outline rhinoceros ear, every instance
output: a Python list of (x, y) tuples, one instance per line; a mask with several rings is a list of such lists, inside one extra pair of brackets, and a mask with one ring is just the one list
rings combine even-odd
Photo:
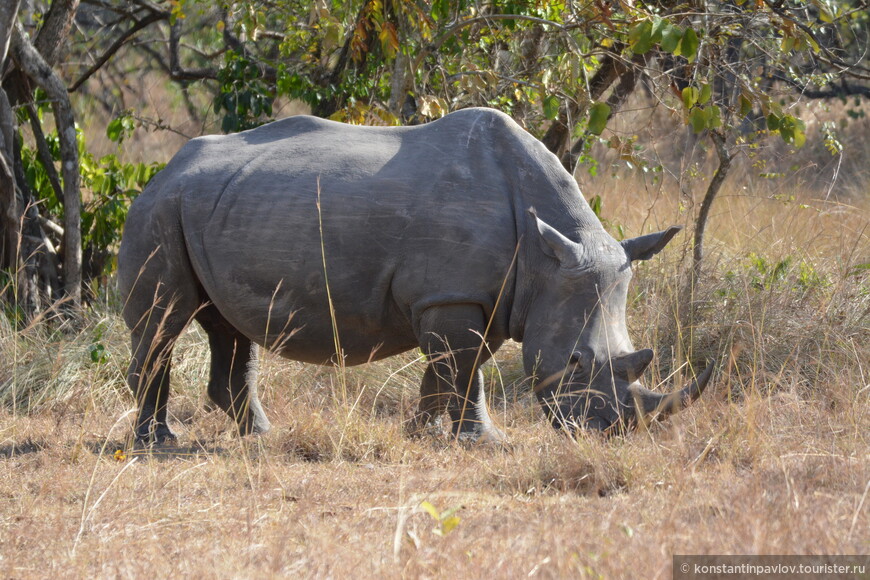
[(610, 360), (613, 371), (613, 374), (628, 379), (629, 382), (634, 382), (640, 377), (652, 361), (653, 353), (652, 349), (644, 349), (630, 353), (614, 357)]
[(534, 208), (529, 208), (528, 212), (535, 223), (536, 229), (540, 237), (543, 242), (541, 246), (545, 253), (559, 261), (562, 267), (570, 268), (579, 264), (581, 259), (582, 251), (582, 247), (577, 243), (570, 240), (554, 228), (539, 218)]
[(640, 260), (648, 260), (661, 251), (667, 244), (682, 228), (682, 226), (672, 226), (666, 230), (629, 239), (623, 240), (621, 243), (627, 255), (631, 261)]

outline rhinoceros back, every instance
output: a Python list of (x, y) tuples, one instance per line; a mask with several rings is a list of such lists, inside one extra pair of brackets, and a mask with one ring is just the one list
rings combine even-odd
[[(354, 127), (310, 117), (290, 118), (239, 134), (195, 139), (183, 148), (136, 203), (177, 211), (189, 260), (206, 297), (236, 329), (260, 343), (275, 347), (291, 358), (322, 363), (334, 354), (331, 300), (341, 344), (350, 364), (391, 355), (417, 345), (416, 321), (423, 310), (438, 303), (469, 302), (491, 309), (506, 278), (518, 239), (518, 194), (540, 174), (539, 144), (505, 116), (490, 110), (465, 110), (421, 127), (397, 128)], [(509, 295), (492, 331), (506, 334)]]

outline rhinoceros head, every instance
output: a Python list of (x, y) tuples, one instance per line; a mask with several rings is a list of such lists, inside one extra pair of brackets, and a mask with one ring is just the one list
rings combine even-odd
[(614, 433), (656, 416), (661, 418), (686, 405), (699, 396), (712, 374), (712, 364), (693, 382), (677, 392), (666, 394), (652, 392), (641, 385), (639, 379), (652, 360), (654, 352), (649, 349), (635, 350), (628, 336), (625, 320), (627, 291), (632, 274), (630, 262), (650, 258), (660, 251), (681, 228), (673, 227), (664, 231), (618, 242), (601, 228), (585, 228), (575, 236), (580, 241), (573, 241), (529, 211), (534, 224), (531, 232), (543, 254), (538, 269), (537, 283), (526, 314), (523, 344), (523, 356), (526, 373), (537, 378), (535, 392), (555, 427), (573, 429), (583, 427)]

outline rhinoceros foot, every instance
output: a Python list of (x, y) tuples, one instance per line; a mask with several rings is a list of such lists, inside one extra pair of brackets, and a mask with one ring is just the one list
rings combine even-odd
[(170, 429), (166, 424), (155, 425), (153, 429), (139, 430), (136, 435), (134, 445), (135, 448), (140, 449), (157, 446), (176, 445), (178, 440), (176, 435)]
[(503, 431), (491, 425), (486, 428), (473, 431), (466, 431), (459, 433), (456, 437), (457, 441), (462, 444), (475, 445), (507, 446), (507, 438)]

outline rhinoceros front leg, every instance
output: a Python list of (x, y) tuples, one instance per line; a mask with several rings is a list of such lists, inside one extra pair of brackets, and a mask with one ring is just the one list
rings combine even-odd
[(211, 353), (210, 377), (207, 391), (210, 399), (236, 421), (241, 435), (252, 433), (263, 433), (269, 430), (270, 424), (263, 411), (257, 393), (257, 373), (256, 366), (257, 348), (250, 340), (235, 329), (224, 319), (212, 304), (202, 309), (195, 317), (208, 335)]
[(485, 325), (483, 310), (476, 304), (431, 307), (422, 314), (419, 339), (421, 348), (430, 362), (422, 379), (419, 409), (411, 425), (411, 432), (419, 433), (427, 423), (437, 418), (447, 409), (450, 413), (453, 435), (462, 440), (502, 441), (505, 437), (492, 423), (486, 408), (482, 374), (479, 369), (480, 365), (490, 358), (490, 348), (480, 348)]

